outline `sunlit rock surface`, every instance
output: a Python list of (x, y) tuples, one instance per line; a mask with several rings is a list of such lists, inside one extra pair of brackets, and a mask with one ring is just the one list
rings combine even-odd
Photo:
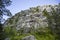
[(53, 7), (55, 10), (57, 7), (58, 6), (45, 5), (43, 6), (31, 7), (30, 9), (24, 10), (20, 12), (19, 12), (12, 17), (7, 20), (6, 21), (4, 25), (7, 27), (7, 26), (11, 26), (13, 28), (17, 28), (15, 29), (20, 30), (20, 28), (29, 27), (34, 27), (35, 29), (41, 27), (47, 27), (48, 26), (46, 17), (44, 16), (43, 15), (43, 10), (46, 9), (50, 14), (51, 16), (51, 10), (52, 12), (51, 8)]

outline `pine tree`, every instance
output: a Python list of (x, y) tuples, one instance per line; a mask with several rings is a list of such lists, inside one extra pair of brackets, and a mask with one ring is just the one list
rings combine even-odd
[(4, 35), (3, 37), (4, 33), (3, 35), (3, 29), (2, 24), (3, 26), (2, 21), (4, 21), (3, 17), (5, 16), (3, 15), (7, 16), (11, 16), (12, 15), (10, 11), (7, 9), (6, 10), (6, 6), (12, 5), (11, 4), (11, 0), (0, 0), (0, 40), (4, 40)]

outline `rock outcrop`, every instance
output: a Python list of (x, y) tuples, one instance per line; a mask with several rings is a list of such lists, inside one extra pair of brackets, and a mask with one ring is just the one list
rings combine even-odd
[(52, 6), (55, 10), (57, 7), (58, 6), (45, 5), (47, 6), (41, 6), (33, 7), (29, 9), (22, 11), (16, 14), (14, 14), (16, 15), (12, 17), (7, 20), (6, 21), (4, 25), (5, 27), (9, 26), (18, 30), (20, 30), (22, 28), (25, 30), (26, 27), (30, 27), (28, 28), (34, 27), (34, 29), (41, 27), (47, 27), (48, 26), (46, 17), (44, 16), (43, 15), (43, 10), (46, 9), (50, 14), (52, 10), (51, 11)]
[(28, 36), (25, 37), (21, 39), (23, 40), (36, 40), (36, 38), (32, 35)]

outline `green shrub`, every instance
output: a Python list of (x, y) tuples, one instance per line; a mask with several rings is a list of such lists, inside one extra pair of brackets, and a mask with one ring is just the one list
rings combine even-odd
[[(7, 27), (4, 30), (8, 38), (9, 36), (10, 40), (21, 40), (21, 38), (25, 37), (25, 36), (28, 36), (28, 35), (34, 35), (36, 37), (37, 40), (55, 40), (55, 36), (54, 35), (50, 33), (50, 30), (48, 28), (39, 28), (37, 30), (34, 31), (32, 31), (30, 33), (24, 34), (24, 33), (22, 33), (22, 31), (23, 29), (19, 31), (18, 31), (15, 28), (14, 29), (8, 26), (8, 27)], [(33, 29), (32, 29), (33, 30)], [(21, 33), (20, 32), (21, 32)], [(22, 33), (22, 34), (21, 33)]]

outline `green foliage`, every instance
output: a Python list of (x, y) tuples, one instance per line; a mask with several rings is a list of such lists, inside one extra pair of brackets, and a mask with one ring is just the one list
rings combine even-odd
[(40, 28), (35, 32), (30, 33), (35, 36), (37, 40), (55, 40), (55, 37), (52, 33), (51, 35), (51, 30), (50, 32), (49, 28)]
[(3, 16), (3, 15), (10, 16), (12, 15), (8, 9), (6, 9), (6, 6), (9, 6), (11, 4), (11, 0), (0, 0), (0, 24), (2, 21), (3, 19), (4, 21)]
[(8, 22), (11, 24), (13, 24), (13, 19), (10, 19)]
[[(6, 10), (6, 6), (9, 6), (11, 4), (11, 0), (0, 0), (0, 23), (1, 25), (3, 21), (4, 21), (6, 20), (2, 17), (7, 16), (11, 16), (12, 15), (10, 11), (7, 9)], [(2, 31), (3, 29), (3, 28), (0, 24), (0, 28), (1, 30), (2, 29), (1, 31), (0, 29), (0, 36), (0, 40), (4, 40), (1, 36), (5, 36), (3, 31)], [(3, 33), (3, 34), (2, 35), (2, 33)]]
[[(51, 33), (51, 32), (48, 27), (44, 28), (39, 28), (34, 31), (32, 31), (29, 33), (24, 34), (22, 31), (24, 30), (22, 29), (19, 31), (18, 31), (14, 28), (12, 28), (8, 26), (9, 27), (5, 27), (5, 29), (4, 27), (5, 33), (7, 36), (6, 37), (11, 39), (9, 40), (21, 40), (21, 38), (22, 38), (29, 35), (34, 35), (35, 36), (37, 40), (54, 40), (55, 38), (56, 37), (52, 34)], [(32, 28), (32, 30), (33, 30), (33, 29)], [(21, 35), (21, 33), (22, 33), (22, 34)]]
[(18, 17), (15, 21), (17, 22), (18, 21)]
[(45, 8), (43, 11), (44, 14), (42, 15), (45, 16), (49, 17), (50, 16)]
[(16, 29), (12, 29), (11, 27), (6, 27), (5, 29), (4, 27), (5, 34), (6, 32), (7, 37), (14, 36), (18, 33), (17, 32)]
[(30, 11), (33, 13), (39, 12), (39, 8), (37, 7), (33, 7), (29, 9), (31, 10)]
[(6, 35), (6, 38), (10, 38), (10, 40), (22, 40), (20, 39), (26, 36), (31, 35), (29, 34), (21, 34), (22, 32), (22, 30), (18, 31), (16, 29), (9, 26), (7, 27), (6, 28), (5, 26), (4, 31)]
[(60, 5), (57, 5), (57, 8), (55, 10), (52, 6), (51, 8), (52, 10), (49, 15), (49, 11), (48, 13), (45, 9), (44, 12), (43, 10), (44, 16), (46, 16), (48, 21), (48, 25), (51, 30), (53, 34), (57, 35), (55, 40), (60, 40), (59, 35), (60, 37)]

